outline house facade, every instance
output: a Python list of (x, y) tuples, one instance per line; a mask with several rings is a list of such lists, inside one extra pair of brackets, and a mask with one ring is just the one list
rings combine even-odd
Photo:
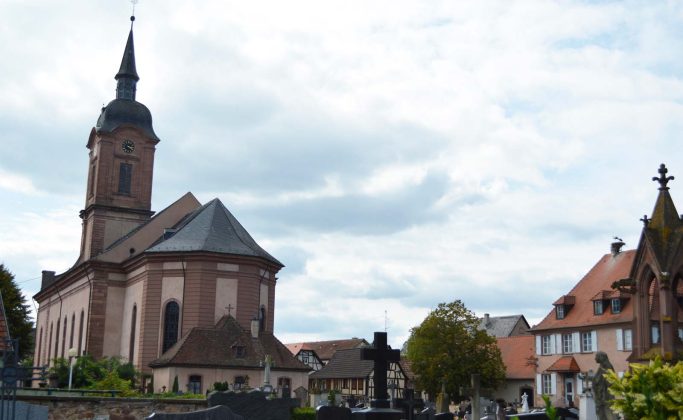
[(660, 176), (652, 178), (660, 184), (658, 197), (651, 217), (643, 216), (643, 228), (637, 250), (621, 251), (624, 244), (618, 237), (611, 247), (611, 252), (603, 256), (574, 288), (554, 302), (554, 308), (532, 331), (535, 338), (535, 350), (538, 361), (536, 372), (536, 395), (549, 395), (554, 403), (560, 406), (578, 405), (578, 397), (583, 391), (579, 375), (597, 370), (596, 351), (606, 352), (617, 374), (621, 375), (628, 370), (630, 362), (640, 362), (656, 356), (669, 360), (680, 359), (683, 348), (683, 329), (679, 321), (683, 321), (683, 261), (683, 222), (675, 207), (666, 184), (674, 178), (666, 176), (667, 170), (662, 164), (659, 169)]

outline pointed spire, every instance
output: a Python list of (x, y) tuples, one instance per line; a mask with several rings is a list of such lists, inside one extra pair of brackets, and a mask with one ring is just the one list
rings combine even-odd
[(131, 15), (131, 27), (124, 52), (119, 70), (115, 77), (117, 81), (116, 98), (119, 99), (124, 99), (135, 100), (136, 84), (139, 79), (136, 69), (135, 62), (133, 35), (133, 24), (135, 17)]
[(659, 177), (652, 177), (653, 181), (657, 181), (660, 185), (659, 190), (660, 191), (650, 220), (646, 226), (651, 229), (674, 228), (681, 226), (681, 220), (669, 192), (668, 182), (675, 178), (672, 176), (666, 176), (668, 171), (665, 165), (661, 164), (658, 171), (660, 175)]

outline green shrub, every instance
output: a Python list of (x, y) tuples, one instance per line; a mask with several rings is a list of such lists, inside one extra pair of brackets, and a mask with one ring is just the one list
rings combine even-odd
[(315, 420), (316, 416), (315, 408), (310, 407), (298, 408), (298, 407), (293, 409), (291, 417), (291, 420)]
[(611, 386), (609, 390), (616, 398), (610, 402), (613, 411), (621, 414), (627, 419), (654, 419), (652, 420), (683, 418), (683, 362), (679, 362), (673, 366), (662, 362), (661, 358), (658, 357), (647, 365), (631, 364), (631, 371), (626, 373), (621, 379), (612, 371), (608, 371), (607, 378)]
[(229, 390), (229, 386), (227, 382), (215, 382), (213, 385), (213, 390), (216, 391), (227, 391)]
[(172, 387), (172, 392), (174, 393), (178, 393), (179, 391), (178, 376), (176, 375), (174, 379), (174, 381)]

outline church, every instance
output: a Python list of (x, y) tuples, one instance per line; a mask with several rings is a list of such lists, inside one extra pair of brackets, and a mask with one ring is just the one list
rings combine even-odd
[[(118, 357), (130, 362), (149, 379), (153, 378), (154, 389), (170, 389), (177, 376), (181, 391), (202, 393), (211, 388), (214, 382), (227, 382), (235, 388), (247, 386), (257, 387), (268, 381), (274, 387), (295, 389), (307, 386), (310, 368), (295, 358), (273, 334), (277, 274), (284, 265), (261, 247), (218, 198), (203, 205), (189, 192), (158, 213), (151, 210), (155, 150), (161, 141), (154, 131), (150, 109), (136, 100), (137, 75), (133, 37), (133, 20), (131, 16), (131, 27), (116, 80), (116, 97), (103, 108), (87, 140), (88, 174), (84, 209), (80, 213), (82, 224), (80, 254), (74, 265), (62, 274), (43, 270), (41, 290), (33, 297), (38, 304), (34, 361), (35, 365), (52, 365), (54, 358), (87, 355), (95, 357)], [(265, 359), (272, 361), (272, 382), (263, 375)]]

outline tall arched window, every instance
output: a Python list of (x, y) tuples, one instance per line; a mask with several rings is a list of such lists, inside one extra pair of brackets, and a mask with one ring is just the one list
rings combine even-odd
[(59, 341), (60, 325), (60, 321), (62, 321), (58, 319), (56, 327), (55, 342), (54, 354), (53, 358), (57, 358), (59, 353)]
[(64, 357), (65, 355), (66, 338), (67, 328), (67, 317), (65, 316), (63, 325), (62, 344), (61, 353), (61, 357)]
[(171, 346), (177, 342), (178, 336), (179, 314), (179, 307), (178, 303), (174, 301), (169, 301), (166, 305), (164, 317), (163, 342), (162, 349), (162, 353), (165, 353)]
[(260, 308), (259, 317), (259, 329), (261, 333), (265, 330), (266, 318), (266, 310), (265, 306), (262, 305)]
[(82, 355), (81, 348), (82, 350), (82, 337), (83, 333), (84, 317), (84, 312), (82, 309), (80, 316), (79, 330), (78, 341), (78, 356)]
[(135, 304), (132, 309), (130, 333), (129, 354), (129, 362), (133, 364), (134, 358), (135, 337), (136, 335), (136, 324), (137, 308)]
[(75, 313), (73, 313), (72, 316), (71, 323), (70, 342), (69, 349), (72, 349), (73, 347), (74, 336), (75, 322)]
[(39, 334), (38, 345), (36, 357), (36, 366), (40, 366), (41, 358), (42, 354), (41, 353), (42, 344), (43, 336), (43, 329), (44, 328), (40, 327)]
[(49, 364), (51, 353), (52, 340), (53, 332), (53, 323), (51, 323), (50, 326), (48, 341), (47, 352), (46, 363), (48, 363)]

